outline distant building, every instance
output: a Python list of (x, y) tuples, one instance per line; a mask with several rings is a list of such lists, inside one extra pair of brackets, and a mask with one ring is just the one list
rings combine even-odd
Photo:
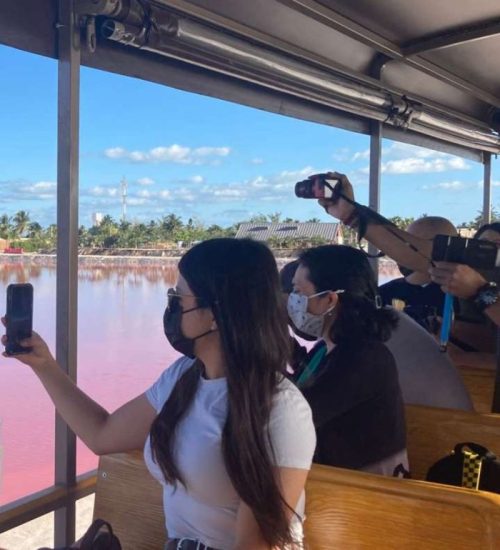
[(98, 226), (102, 223), (104, 216), (104, 214), (99, 212), (96, 212), (92, 214), (92, 222), (93, 226)]
[(343, 244), (343, 237), (341, 224), (337, 223), (314, 223), (242, 223), (239, 227), (235, 238), (249, 238), (261, 241), (275, 241), (294, 239), (306, 241), (309, 239), (313, 240), (320, 239), (332, 244)]
[(477, 231), (476, 229), (464, 228), (458, 228), (458, 234), (462, 237), (469, 238), (473, 238), (474, 236)]

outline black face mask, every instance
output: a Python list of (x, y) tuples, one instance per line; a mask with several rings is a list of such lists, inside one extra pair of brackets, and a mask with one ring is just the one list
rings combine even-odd
[(414, 273), (415, 271), (411, 269), (405, 267), (398, 264), (398, 268), (402, 275), (406, 278)]
[(194, 358), (194, 344), (196, 340), (214, 331), (210, 330), (194, 338), (187, 338), (182, 332), (181, 324), (183, 314), (188, 313), (197, 309), (201, 309), (201, 306), (196, 307), (183, 311), (181, 307), (179, 296), (169, 296), (169, 304), (165, 310), (163, 318), (164, 332), (168, 341), (173, 348), (180, 353), (190, 358)]

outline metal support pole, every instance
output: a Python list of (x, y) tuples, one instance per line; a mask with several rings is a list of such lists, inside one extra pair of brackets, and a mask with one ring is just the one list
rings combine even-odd
[[(380, 207), (380, 195), (381, 173), (382, 136), (382, 123), (374, 121), (370, 123), (370, 158), (369, 181), (369, 207), (379, 213)], [(370, 258), (370, 262), (378, 282), (378, 258)], [(379, 250), (369, 242), (368, 252), (373, 255), (377, 254)]]
[(484, 155), (484, 161), (483, 194), (483, 224), (490, 223), (491, 221), (491, 153), (485, 152)]
[[(76, 382), (77, 340), (78, 232), (78, 183), (79, 161), (79, 97), (80, 75), (80, 32), (77, 24), (74, 7), (74, 0), (59, 0), (58, 43), (59, 54), (58, 71), (58, 127), (57, 246), (57, 294), (56, 317), (56, 358), (60, 366)], [(59, 415), (56, 413), (55, 446), (55, 484), (65, 486), (74, 486), (76, 482), (76, 437)], [(75, 502), (55, 511), (54, 541), (55, 547), (70, 545), (75, 539)]]

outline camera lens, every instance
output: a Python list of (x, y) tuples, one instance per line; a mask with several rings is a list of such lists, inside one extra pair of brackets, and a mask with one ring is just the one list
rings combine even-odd
[(310, 180), (302, 180), (304, 181), (297, 182), (295, 186), (295, 195), (300, 198), (309, 198), (314, 196), (313, 192), (312, 191), (312, 183), (314, 183)]

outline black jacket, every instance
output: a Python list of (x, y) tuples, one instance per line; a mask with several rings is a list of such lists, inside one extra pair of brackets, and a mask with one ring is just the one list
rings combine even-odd
[[(314, 460), (321, 464), (356, 469), (381, 461), (406, 448), (406, 432), (403, 403), (395, 361), (391, 353), (383, 343), (375, 341), (338, 345), (322, 360), (314, 376), (305, 383), (301, 389), (311, 407), (317, 434), (317, 446)], [(296, 381), (317, 350), (326, 344), (320, 342), (309, 353), (296, 342), (292, 367), (295, 371), (292, 378)]]

